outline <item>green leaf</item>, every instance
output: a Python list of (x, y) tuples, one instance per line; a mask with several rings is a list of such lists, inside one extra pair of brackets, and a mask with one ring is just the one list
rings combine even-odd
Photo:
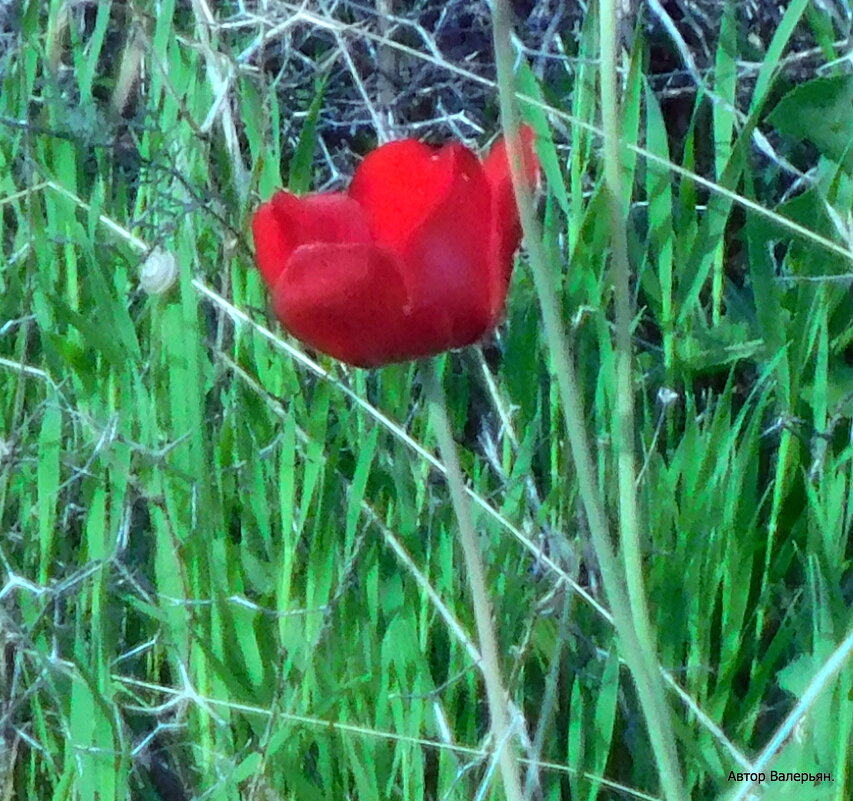
[(328, 74), (324, 74), (317, 78), (315, 86), (315, 93), (308, 110), (307, 114), (290, 167), (288, 186), (291, 190), (298, 193), (308, 192), (312, 182), (313, 173), (312, 169), (314, 148), (316, 143), (316, 131), (319, 115), (322, 108)]
[(853, 173), (853, 75), (841, 75), (825, 78), (818, 78), (795, 88), (785, 95), (768, 117), (768, 121), (780, 132), (798, 139), (811, 141), (823, 155), (843, 165), (846, 171)]
[[(537, 151), (548, 186), (553, 193), (564, 213), (568, 213), (569, 201), (562, 170), (561, 162), (557, 153), (547, 116), (541, 105), (522, 102), (521, 106), (525, 120), (529, 122), (535, 130), (538, 145)], [(527, 62), (523, 59), (520, 64), (517, 78), (520, 91), (541, 103), (545, 102), (539, 82)]]

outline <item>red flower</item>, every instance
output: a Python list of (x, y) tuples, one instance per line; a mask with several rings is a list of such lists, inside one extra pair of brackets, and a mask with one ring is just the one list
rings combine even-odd
[[(458, 142), (435, 149), (411, 139), (384, 144), (363, 159), (347, 193), (324, 193), (299, 197), (280, 191), (258, 209), (252, 221), (257, 263), (273, 294), (274, 310), (286, 328), (307, 345), (352, 365), (368, 367), (425, 357), (474, 343), (496, 325), (502, 313), (521, 232), (504, 142), (500, 140), (483, 162)], [(532, 187), (536, 183), (539, 168), (533, 148), (533, 131), (524, 125), (520, 137), (525, 173)]]

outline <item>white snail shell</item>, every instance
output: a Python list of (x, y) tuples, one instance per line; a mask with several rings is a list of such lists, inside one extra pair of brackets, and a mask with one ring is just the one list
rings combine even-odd
[(668, 407), (677, 400), (679, 399), (679, 394), (675, 391), (667, 387), (661, 386), (658, 391), (657, 398), (658, 402), (664, 407)]
[(150, 253), (141, 267), (140, 276), (140, 284), (144, 291), (150, 294), (162, 294), (169, 290), (176, 281), (178, 274), (178, 267), (174, 254), (156, 246)]

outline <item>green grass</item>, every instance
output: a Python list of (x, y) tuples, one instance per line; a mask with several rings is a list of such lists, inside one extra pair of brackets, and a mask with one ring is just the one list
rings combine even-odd
[[(197, 799), (503, 799), (489, 722), (471, 594), (421, 379), (414, 364), (360, 372), (305, 353), (273, 320), (247, 235), (251, 212), (280, 185), (309, 190), (322, 174), (320, 137), (340, 95), (336, 39), (328, 33), (303, 92), (280, 92), (290, 73), (238, 56), (261, 51), (261, 23), (222, 3), (208, 25), (199, 3), (148, 5), (23, 3), (13, 50), (0, 58), (0, 575), (0, 798), (156, 801), (170, 777)], [(822, 6), (795, 1), (758, 54), (729, 3), (703, 91), (690, 95), (682, 136), (667, 135), (674, 115), (647, 72), (651, 45), (638, 27), (630, 54), (621, 53), (620, 160), (632, 308), (634, 430), (641, 576), (687, 798), (746, 798), (747, 789), (727, 777), (758, 767), (833, 774), (832, 784), (772, 783), (750, 790), (767, 801), (848, 799), (851, 795), (850, 532), (853, 511), (851, 229), (851, 79), (837, 43), (850, 32)], [(522, 717), (522, 782), (538, 800), (665, 798), (625, 640), (616, 636), (572, 456), (557, 378), (565, 368), (546, 341), (536, 290), (523, 253), (513, 281), (497, 366), (477, 349), (442, 357), (443, 379), (486, 571), (510, 713)], [(621, 559), (616, 374), (610, 220), (601, 141), (597, 13), (565, 36), (561, 74), (543, 83), (525, 63), (517, 68), (521, 114), (536, 127), (545, 185), (539, 207), (545, 262), (575, 366), (599, 503)], [(178, 282), (162, 296), (142, 291), (138, 272), (155, 245), (176, 257)], [(462, 66), (437, 60), (431, 69), (442, 80), (470, 80)], [(817, 43), (807, 77), (793, 70), (806, 40)]]

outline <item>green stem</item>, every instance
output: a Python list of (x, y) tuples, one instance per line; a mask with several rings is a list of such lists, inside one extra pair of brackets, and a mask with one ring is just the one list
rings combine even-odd
[(632, 618), (650, 682), (648, 725), (653, 730), (651, 739), (667, 799), (685, 799), (683, 784), (664, 686), (658, 667), (656, 637), (651, 624), (643, 581), (643, 567), (634, 444), (635, 420), (632, 357), (632, 310), (626, 225), (621, 203), (623, 194), (621, 169), (620, 122), (617, 88), (618, 49), (617, 44), (618, 11), (615, 0), (600, 0), (601, 100), (604, 141), (603, 154), (606, 187), (611, 218), (612, 271), (614, 286), (616, 361), (616, 411), (615, 420), (619, 493), (620, 541)]
[[(509, 37), (510, 18), (506, 0), (493, 0), (493, 25), (502, 125), (508, 145), (511, 171), (532, 272), (541, 307), (546, 337), (557, 381), (580, 494), (589, 525), (590, 533), (621, 648), (634, 680), (656, 761), (666, 801), (681, 801), (685, 798), (674, 738), (649, 627), (636, 625), (623, 568), (613, 551), (611, 536), (595, 474), (585, 423), (585, 417), (573, 359), (562, 322), (553, 277), (549, 270), (530, 191), (524, 175), (518, 145), (518, 125), (513, 84), (513, 55)], [(628, 388), (617, 389), (617, 395), (632, 395), (630, 356), (622, 365), (618, 375), (624, 378), (627, 363)], [(632, 595), (642, 591), (640, 571), (631, 577)], [(622, 421), (622, 431), (633, 433), (633, 410), (631, 406), (631, 416)], [(633, 474), (633, 454), (629, 451), (630, 462), (620, 454), (620, 468), (630, 464)], [(630, 350), (630, 315), (628, 345)]]
[(459, 536), (475, 616), (494, 745), (499, 749), (499, 762), (506, 798), (510, 801), (522, 801), (520, 771), (515, 742), (510, 738), (507, 696), (501, 677), (496, 637), (492, 621), (491, 605), (486, 588), (485, 573), (480, 555), (469, 502), (456, 446), (447, 412), (444, 392), (435, 362), (430, 359), (420, 362), (420, 370), (442, 459), (446, 469), (446, 475), (459, 528)]

